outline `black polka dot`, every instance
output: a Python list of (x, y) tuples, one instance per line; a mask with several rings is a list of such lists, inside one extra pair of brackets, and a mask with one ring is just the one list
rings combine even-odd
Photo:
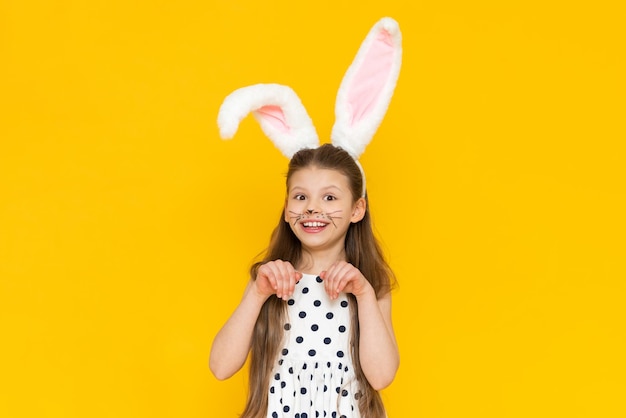
[[(278, 360), (280, 366), (268, 391), (274, 402), (284, 393), (284, 399), (280, 399), (280, 406), (274, 411), (270, 408), (268, 417), (279, 417), (306, 418), (321, 417), (346, 418), (345, 414), (350, 414), (349, 404), (354, 412), (357, 396), (344, 383), (343, 373), (350, 371), (343, 358), (348, 358), (350, 353), (344, 346), (335, 347), (338, 342), (338, 336), (348, 331), (344, 316), (347, 311), (340, 309), (341, 314), (335, 319), (336, 307), (350, 308), (350, 301), (345, 299), (345, 295), (338, 301), (338, 305), (328, 304), (326, 300), (317, 299), (322, 291), (320, 287), (313, 288), (311, 282), (306, 282), (300, 288), (303, 294), (311, 293), (310, 299), (299, 305), (299, 310), (292, 311), (283, 325), (287, 341), (296, 342), (299, 348), (294, 351), (294, 346), (285, 345), (281, 350), (282, 355)], [(333, 412), (333, 407), (325, 411), (321, 407), (317, 412), (312, 397), (321, 388), (326, 393), (333, 391), (332, 397), (344, 398), (348, 399), (342, 408)], [(333, 383), (317, 386), (314, 382), (314, 367), (330, 374), (329, 378)], [(309, 362), (304, 362), (298, 367), (289, 367), (289, 358), (303, 351), (308, 354)], [(298, 292), (294, 298), (287, 300), (290, 306), (295, 306)], [(290, 391), (285, 394), (287, 381), (293, 381), (295, 389), (290, 382)], [(335, 361), (327, 361), (332, 354), (333, 347), (336, 355)], [(326, 357), (327, 363), (314, 361), (321, 357)], [(316, 278), (317, 283), (323, 283), (321, 277)], [(311, 366), (305, 374), (301, 371), (306, 369), (307, 365)], [(322, 315), (330, 322), (323, 322)], [(302, 321), (294, 319), (296, 314)], [(299, 407), (295, 407), (294, 401), (298, 402)], [(325, 363), (329, 369), (323, 368)], [(297, 380), (293, 380), (295, 375)], [(302, 411), (306, 410), (309, 414)]]
[(283, 359), (280, 359), (278, 362), (279, 365), (282, 365), (284, 361)]
[(319, 277), (316, 277), (316, 282), (321, 283), (322, 283), (322, 281), (321, 277), (317, 276)]

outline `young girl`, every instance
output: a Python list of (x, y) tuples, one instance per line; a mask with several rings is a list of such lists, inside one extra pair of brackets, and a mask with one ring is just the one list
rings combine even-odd
[[(385, 74), (380, 75), (382, 88), (375, 92), (376, 99), (368, 105), (377, 110), (364, 112), (361, 120), (354, 115), (339, 116), (333, 132), (333, 144), (317, 145), (317, 138), (309, 135), (312, 127), (297, 97), (283, 86), (252, 86), (233, 93), (222, 106), (218, 120), (223, 136), (232, 135), (225, 127), (231, 122), (236, 124), (252, 110), (267, 134), (290, 159), (287, 176), (284, 208), (263, 260), (253, 265), (250, 271), (251, 278), (239, 305), (214, 339), (209, 366), (217, 379), (226, 379), (241, 369), (250, 353), (249, 395), (242, 418), (288, 417), (385, 418), (385, 411), (378, 391), (391, 383), (399, 366), (399, 356), (391, 318), (391, 291), (394, 277), (372, 232), (364, 175), (357, 158), (371, 138), (385, 112), (397, 78), (399, 63), (397, 47), (384, 54), (374, 54)], [(359, 56), (383, 47), (376, 42), (399, 44), (399, 32), (394, 21), (387, 18), (377, 23), (368, 36), (341, 86), (337, 106), (354, 110), (356, 101), (345, 103), (353, 94), (354, 80), (363, 71), (370, 73)], [(364, 123), (367, 138), (355, 141)], [(349, 125), (340, 126), (340, 119), (349, 120)], [(387, 102), (376, 107), (376, 101)]]

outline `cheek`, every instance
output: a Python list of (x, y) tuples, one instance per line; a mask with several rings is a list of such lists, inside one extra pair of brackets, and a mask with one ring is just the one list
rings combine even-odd
[(287, 222), (292, 222), (305, 211), (304, 205), (298, 201), (291, 201), (286, 203), (285, 208), (285, 217)]

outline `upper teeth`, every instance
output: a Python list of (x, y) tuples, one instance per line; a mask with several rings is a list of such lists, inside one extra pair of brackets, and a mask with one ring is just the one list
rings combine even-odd
[(306, 227), (320, 227), (325, 226), (325, 224), (321, 222), (305, 222), (302, 224)]

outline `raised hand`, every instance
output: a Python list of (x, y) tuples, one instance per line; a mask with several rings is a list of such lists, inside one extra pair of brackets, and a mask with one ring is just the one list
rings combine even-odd
[(275, 260), (262, 265), (258, 268), (257, 275), (253, 285), (256, 289), (256, 293), (266, 298), (274, 294), (279, 298), (286, 300), (290, 298), (294, 291), (295, 285), (302, 277), (302, 273), (296, 271), (289, 261)]
[(344, 261), (338, 261), (329, 267), (328, 270), (323, 271), (320, 275), (324, 282), (325, 291), (331, 299), (336, 299), (341, 292), (351, 293), (358, 298), (373, 289), (370, 284), (360, 271), (353, 265)]

